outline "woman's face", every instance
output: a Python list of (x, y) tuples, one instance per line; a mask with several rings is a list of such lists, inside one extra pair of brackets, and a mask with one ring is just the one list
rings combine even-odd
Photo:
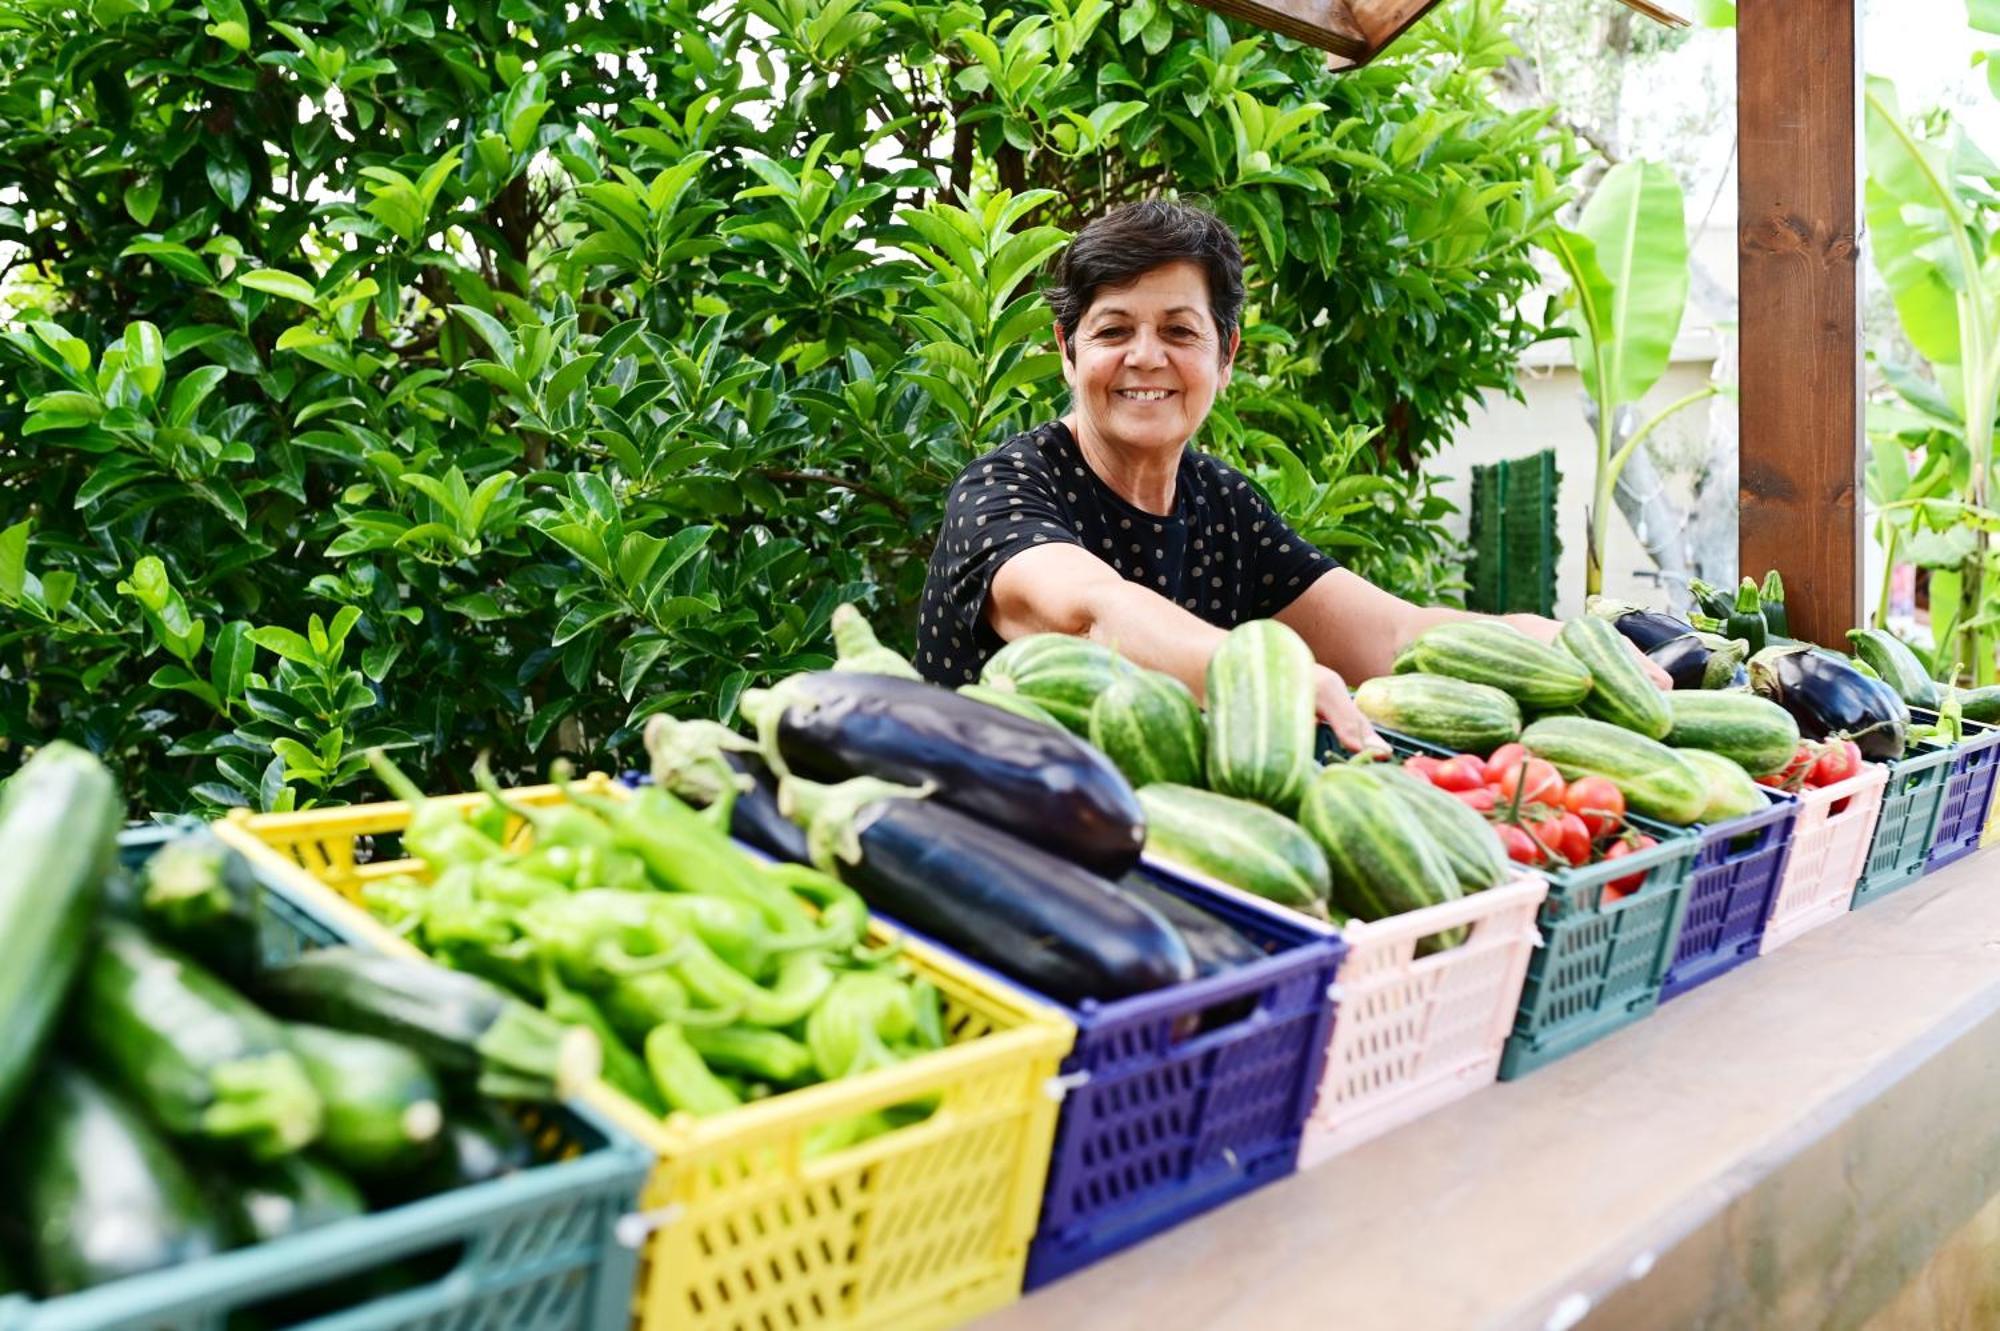
[(1080, 321), (1066, 351), (1064, 366), (1080, 427), (1093, 442), (1122, 451), (1149, 452), (1178, 449), (1195, 434), (1229, 377), (1234, 337), (1225, 358), (1210, 306), (1204, 269), (1189, 261), (1177, 261), (1146, 272), (1129, 288), (1101, 291)]

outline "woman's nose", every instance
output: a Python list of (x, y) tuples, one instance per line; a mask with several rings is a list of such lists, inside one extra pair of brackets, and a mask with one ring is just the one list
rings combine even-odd
[(1137, 367), (1159, 366), (1165, 362), (1164, 344), (1152, 330), (1141, 327), (1128, 345), (1127, 364)]

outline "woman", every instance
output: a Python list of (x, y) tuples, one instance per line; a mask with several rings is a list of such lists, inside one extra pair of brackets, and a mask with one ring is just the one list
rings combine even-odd
[[(1020, 435), (968, 466), (954, 482), (922, 597), (916, 660), (927, 679), (946, 684), (966, 683), (1004, 642), (1035, 632), (1061, 632), (1105, 642), (1142, 665), (1174, 675), (1200, 695), (1208, 661), (1229, 627), (1255, 618), (1276, 618), (1299, 633), (1319, 661), (1315, 688), (1317, 712), (1350, 751), (1382, 744), (1351, 699), (1346, 683), (1389, 672), (1396, 652), (1432, 624), (1478, 617), (1452, 609), (1415, 606), (1373, 586), (1295, 534), (1238, 472), (1189, 446), (1231, 375), (1244, 292), (1240, 244), (1229, 227), (1211, 214), (1177, 202), (1154, 201), (1123, 206), (1088, 224), (1068, 248), (1049, 296), (1072, 407), (1066, 416)], [(1516, 614), (1505, 620), (1544, 642), (1555, 638), (1556, 621)], [(1646, 662), (1657, 683), (1672, 687), (1664, 672)]]

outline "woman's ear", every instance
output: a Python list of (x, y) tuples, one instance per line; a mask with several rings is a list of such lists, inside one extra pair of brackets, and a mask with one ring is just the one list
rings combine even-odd
[(1053, 325), (1054, 333), (1058, 346), (1065, 380), (1073, 390), (1076, 382), (1076, 368), (1069, 341), (1065, 336), (1062, 325), (1058, 322)]
[(1240, 349), (1241, 335), (1240, 327), (1231, 331), (1227, 352), (1224, 358), (1219, 377), (1218, 390), (1228, 387), (1236, 357)]

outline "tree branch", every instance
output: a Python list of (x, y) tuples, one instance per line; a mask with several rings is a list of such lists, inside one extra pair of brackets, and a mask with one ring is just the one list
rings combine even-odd
[(888, 493), (868, 484), (820, 471), (775, 468), (763, 468), (756, 473), (762, 477), (773, 482), (826, 485), (851, 491), (882, 503), (900, 517), (909, 517), (909, 509), (904, 503)]

